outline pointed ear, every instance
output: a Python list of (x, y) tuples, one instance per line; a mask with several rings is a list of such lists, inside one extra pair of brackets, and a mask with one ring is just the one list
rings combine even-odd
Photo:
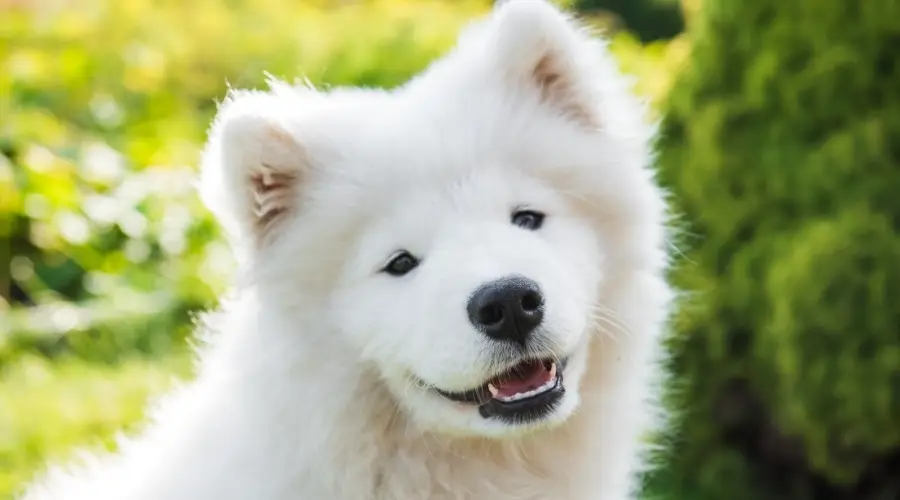
[(591, 67), (600, 47), (575, 21), (548, 2), (541, 0), (507, 0), (497, 5), (493, 11), (488, 29), (492, 34), (488, 38), (494, 53), (495, 67), (503, 72), (502, 77), (511, 79), (517, 84), (529, 86), (537, 91), (543, 101), (577, 122), (588, 127), (595, 128), (599, 125), (593, 89), (596, 83), (591, 81), (595, 74)]
[(288, 96), (273, 92), (240, 91), (231, 93), (221, 105), (211, 130), (204, 154), (201, 178), (201, 196), (206, 204), (230, 233), (242, 243), (252, 242), (253, 246), (262, 245), (277, 232), (278, 227), (297, 212), (300, 199), (300, 190), (310, 170), (308, 155), (292, 124), (295, 102)]

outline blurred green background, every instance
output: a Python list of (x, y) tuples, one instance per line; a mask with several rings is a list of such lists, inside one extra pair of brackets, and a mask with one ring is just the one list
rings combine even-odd
[[(668, 340), (673, 378), (666, 395), (676, 424), (662, 437), (661, 469), (645, 477), (645, 497), (668, 500), (773, 499), (896, 500), (900, 492), (900, 0), (583, 0), (563, 2), (610, 35), (614, 52), (662, 121), (659, 162), (660, 179), (672, 193), (680, 230), (672, 279), (687, 291)], [(491, 7), (487, 0), (189, 0), (0, 0), (0, 498), (9, 498), (49, 459), (66, 459), (78, 446), (110, 446), (112, 434), (139, 423), (143, 403), (191, 371), (189, 348), (193, 314), (211, 306), (227, 285), (233, 263), (214, 223), (195, 197), (192, 183), (207, 125), (227, 87), (263, 86), (266, 72), (289, 80), (305, 76), (318, 85), (396, 86), (450, 46), (461, 24)]]

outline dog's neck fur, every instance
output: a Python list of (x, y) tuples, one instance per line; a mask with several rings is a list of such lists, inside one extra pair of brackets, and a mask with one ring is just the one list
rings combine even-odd
[[(586, 491), (613, 500), (629, 499), (640, 434), (649, 423), (635, 417), (634, 407), (647, 405), (635, 397), (644, 393), (633, 388), (644, 383), (636, 369), (617, 370), (630, 360), (637, 366), (646, 364), (646, 347), (627, 342), (635, 351), (626, 353), (616, 342), (593, 339), (578, 412), (562, 427), (506, 440), (448, 437), (418, 430), (407, 418), (372, 369), (359, 364), (353, 351), (311, 319), (305, 324), (274, 320), (270, 315), (263, 324), (277, 326), (274, 330), (258, 331), (256, 319), (236, 313), (225, 315), (229, 330), (207, 356), (196, 381), (185, 392), (197, 401), (178, 435), (169, 440), (175, 447), (162, 476), (156, 477), (157, 487), (178, 483), (183, 489), (185, 479), (171, 480), (198, 460), (208, 464), (208, 474), (192, 480), (209, 482), (189, 491), (210, 491), (210, 498), (275, 498), (365, 500), (389, 500), (403, 498), (456, 499), (577, 499)], [(180, 498), (175, 492), (159, 491), (152, 498)], [(631, 335), (645, 334), (640, 324), (630, 322)], [(617, 295), (628, 294), (627, 283), (641, 283), (633, 278), (617, 289)], [(246, 309), (273, 315), (257, 302)], [(285, 350), (292, 350), (293, 363), (284, 365)], [(272, 477), (272, 483), (262, 484), (249, 478)], [(219, 449), (213, 456), (191, 455)], [(647, 316), (647, 328), (659, 328)], [(622, 407), (619, 412), (609, 406), (613, 401)], [(295, 404), (298, 397), (308, 404)]]

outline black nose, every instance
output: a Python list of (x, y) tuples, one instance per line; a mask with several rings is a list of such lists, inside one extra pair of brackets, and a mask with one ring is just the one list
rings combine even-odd
[(544, 300), (539, 287), (536, 282), (521, 276), (509, 276), (484, 284), (475, 291), (469, 300), (467, 308), (469, 317), (473, 325), (489, 337), (499, 340), (506, 340), (525, 345), (529, 335), (541, 322), (543, 318)]

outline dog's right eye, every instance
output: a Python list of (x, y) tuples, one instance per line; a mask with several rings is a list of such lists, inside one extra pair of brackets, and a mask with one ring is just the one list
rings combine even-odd
[(408, 273), (414, 269), (419, 265), (419, 260), (408, 252), (402, 251), (392, 258), (383, 271), (393, 276), (402, 276)]

